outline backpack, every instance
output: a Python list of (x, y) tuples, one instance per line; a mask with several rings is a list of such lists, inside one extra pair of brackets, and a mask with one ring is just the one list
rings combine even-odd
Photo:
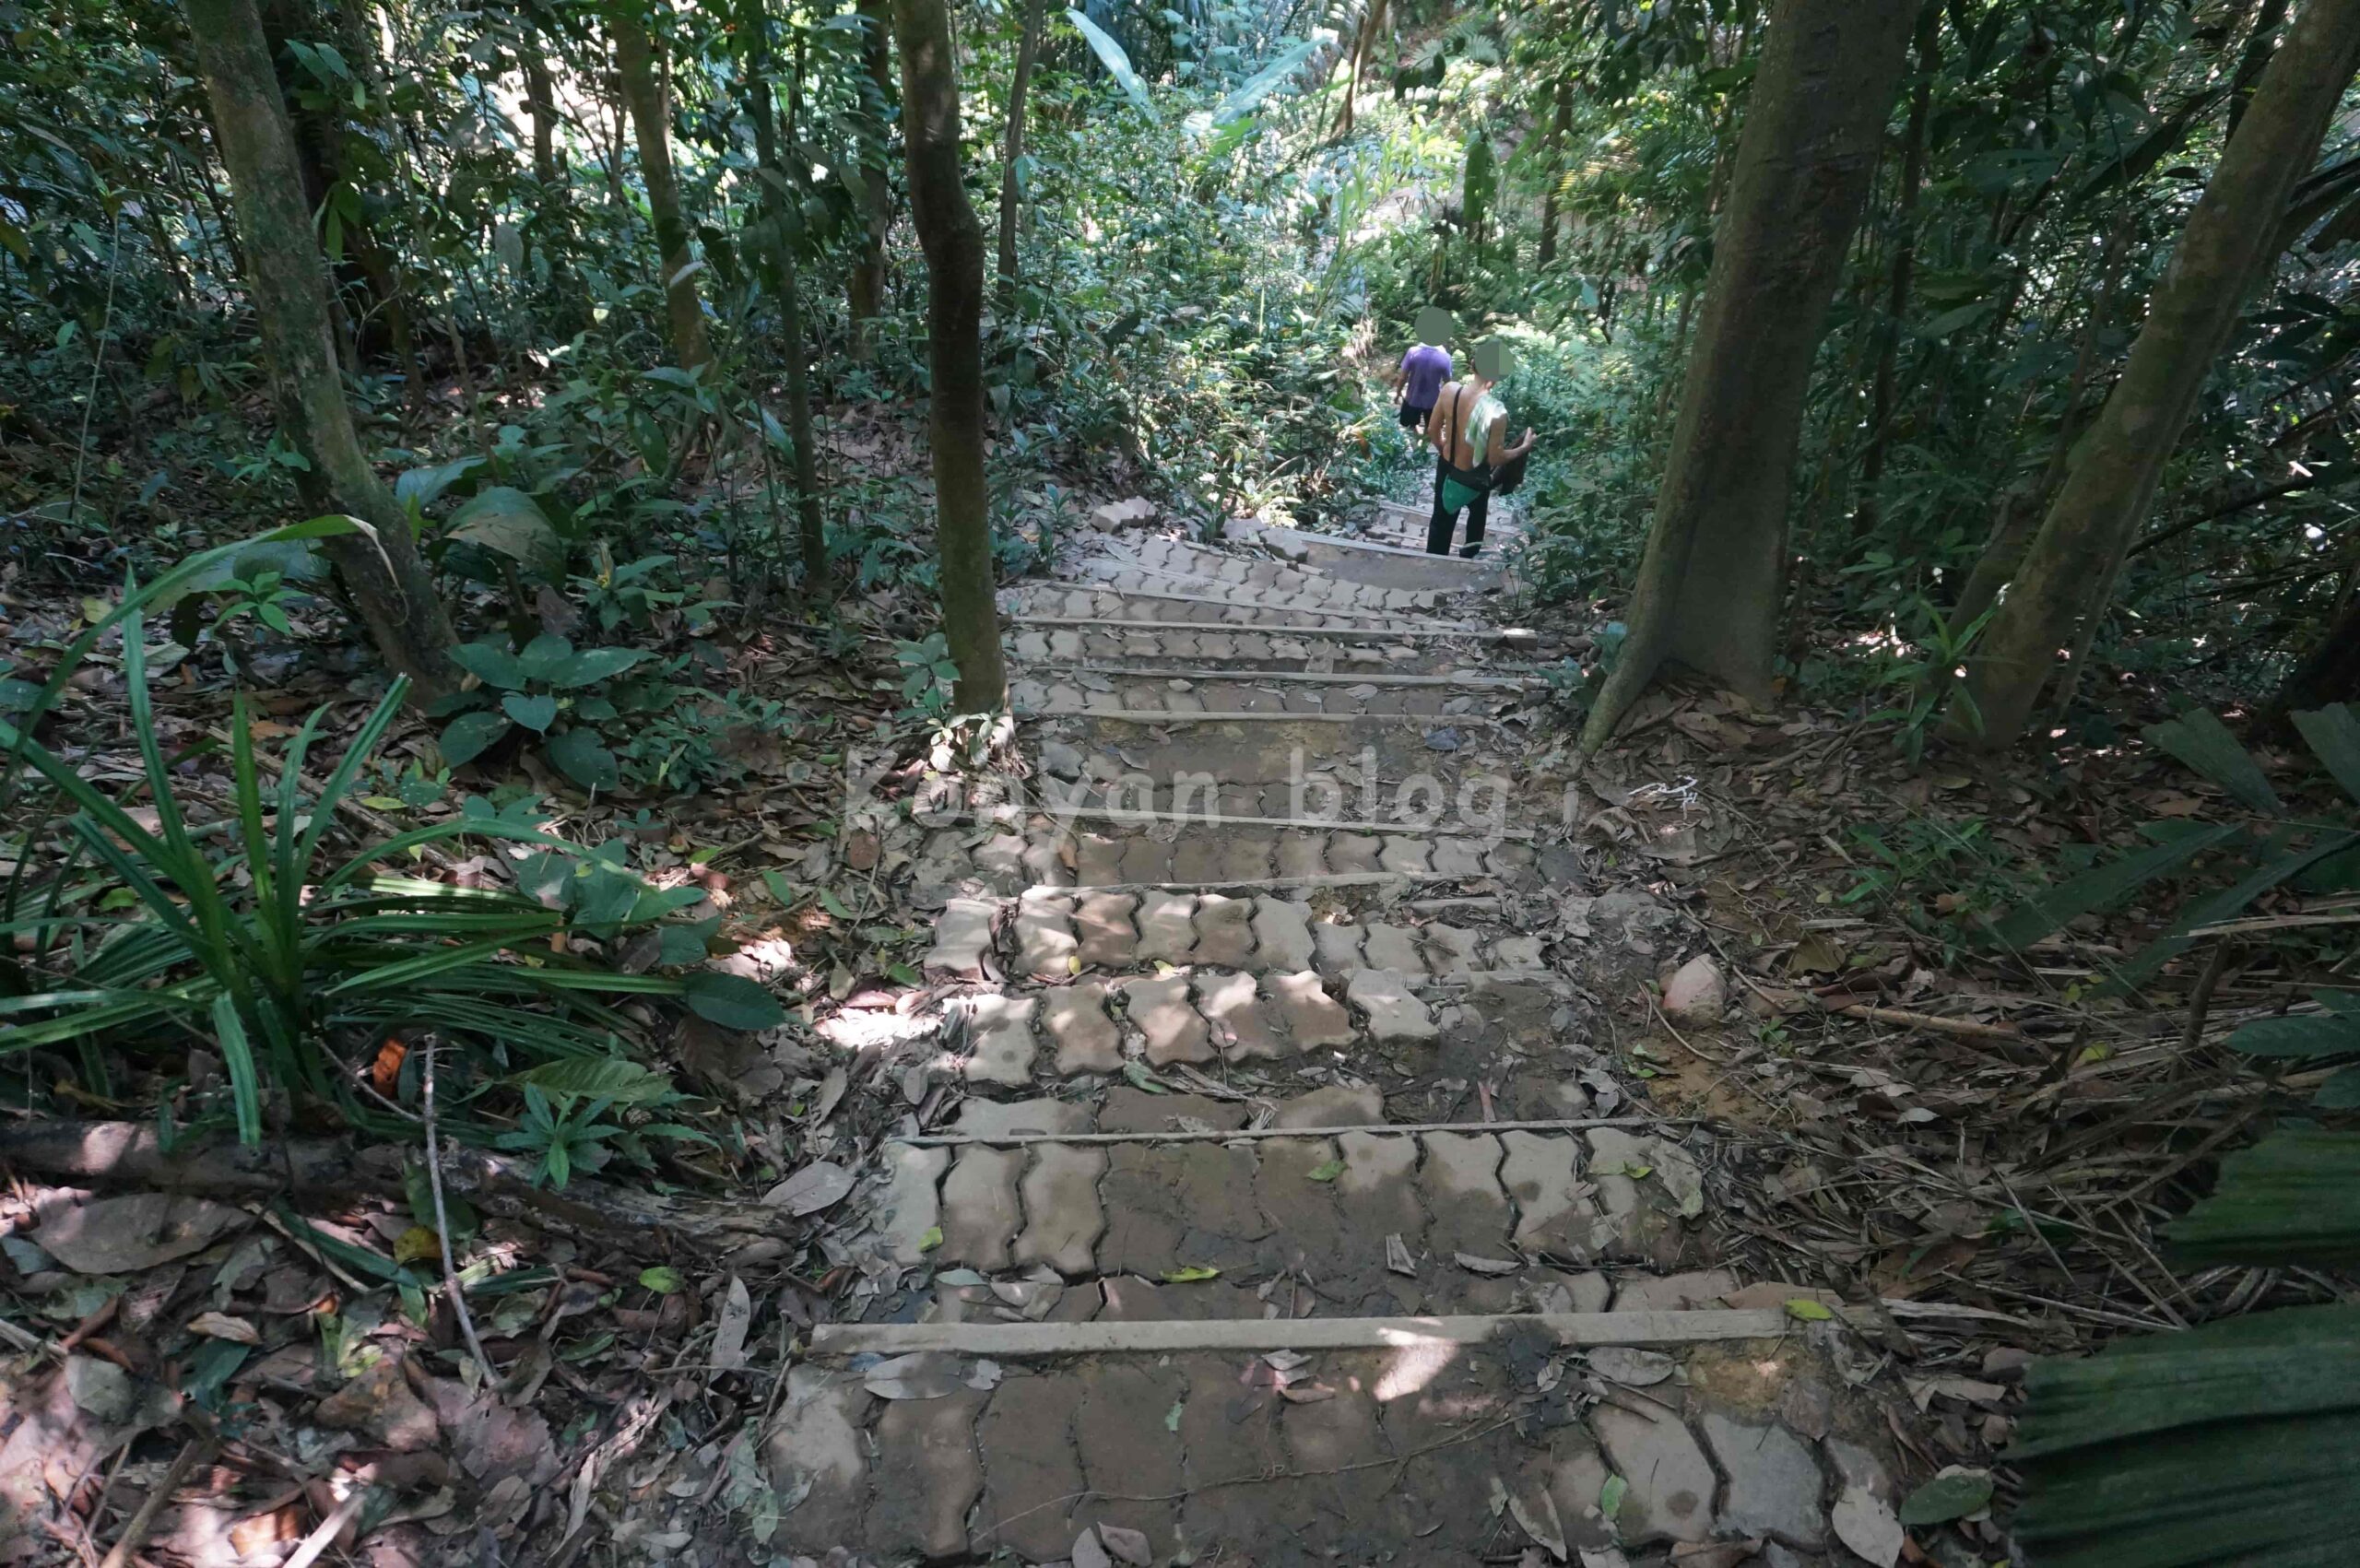
[(1522, 483), (1529, 453), (1528, 451), (1506, 459), (1494, 468), (1491, 494), (1505, 495), (1513, 492)]

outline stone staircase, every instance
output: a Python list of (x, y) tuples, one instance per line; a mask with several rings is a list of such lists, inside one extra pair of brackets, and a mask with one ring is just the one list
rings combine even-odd
[[(1487, 614), (1493, 568), (1268, 530), (1229, 548), (1130, 537), (1095, 541), (1066, 583), (1020, 585), (1003, 604), (1028, 781), (1007, 800), (936, 829), (916, 868), (917, 897), (940, 906), (926, 977), (948, 990), (939, 1038), (968, 1095), (944, 1125), (904, 1120), (862, 1194), (868, 1230), (838, 1245), (870, 1282), (863, 1319), (818, 1326), (789, 1378), (765, 1450), (786, 1515), (774, 1548), (875, 1562), (1386, 1563), (1793, 1564), (1894, 1561), (1891, 1429), (1865, 1398), (1842, 1318), (1816, 1293), (1707, 1267), (1713, 1147), (1696, 1129), (1640, 1115), (1584, 1027), (1595, 1004), (1538, 913), (1590, 890), (1571, 885), (1497, 733), (1528, 688), (1497, 660), (1523, 639)], [(1444, 820), (1395, 810), (1414, 775), (1459, 810)], [(1498, 808), (1469, 819), (1489, 777)]]

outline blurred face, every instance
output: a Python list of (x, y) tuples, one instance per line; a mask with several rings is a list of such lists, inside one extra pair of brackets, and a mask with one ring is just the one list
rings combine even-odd
[(1504, 379), (1512, 368), (1512, 360), (1507, 344), (1495, 339), (1479, 344), (1474, 350), (1473, 362), (1476, 373), (1487, 382), (1495, 383)]
[(1416, 319), (1415, 328), (1420, 343), (1428, 346), (1442, 346), (1453, 336), (1455, 324), (1448, 312), (1436, 305), (1428, 305), (1421, 310)]

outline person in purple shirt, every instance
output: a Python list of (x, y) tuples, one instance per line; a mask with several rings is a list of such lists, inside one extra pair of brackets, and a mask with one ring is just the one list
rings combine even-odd
[(1454, 361), (1445, 344), (1452, 333), (1454, 324), (1448, 312), (1431, 304), (1420, 312), (1415, 324), (1420, 343), (1406, 353), (1396, 374), (1395, 384), (1400, 395), (1399, 422), (1405, 430), (1422, 431), (1442, 386), (1453, 377)]

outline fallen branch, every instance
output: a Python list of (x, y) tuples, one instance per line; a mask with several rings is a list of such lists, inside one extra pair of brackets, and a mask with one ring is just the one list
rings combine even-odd
[[(227, 1198), (320, 1196), (347, 1198), (361, 1192), (403, 1197), (406, 1148), (360, 1144), (348, 1138), (295, 1139), (272, 1147), (161, 1145), (151, 1125), (124, 1122), (39, 1122), (0, 1129), (0, 1167), (77, 1186), (169, 1191)], [(758, 1204), (679, 1197), (577, 1178), (561, 1191), (536, 1187), (520, 1165), (490, 1151), (454, 1145), (442, 1149), (445, 1188), (494, 1215), (618, 1247), (631, 1254), (664, 1251), (667, 1242), (698, 1252), (724, 1252), (762, 1237), (792, 1234), (795, 1223), (782, 1212)]]
[(200, 1462), (209, 1459), (217, 1447), (213, 1438), (201, 1436), (189, 1440), (172, 1460), (162, 1478), (126, 1523), (121, 1536), (101, 1561), (99, 1568), (123, 1568), (145, 1543), (165, 1504)]

